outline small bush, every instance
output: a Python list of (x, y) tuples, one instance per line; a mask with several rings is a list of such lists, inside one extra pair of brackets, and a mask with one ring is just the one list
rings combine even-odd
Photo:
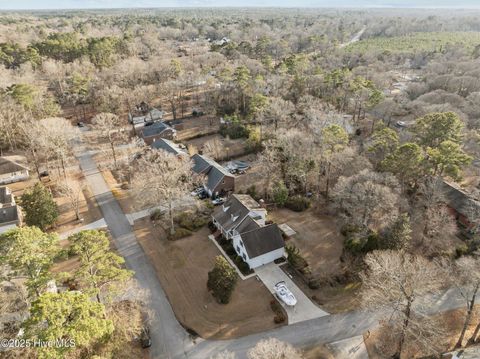
[(310, 279), (308, 283), (309, 288), (314, 290), (315, 289), (321, 288), (320, 287), (320, 283), (318, 279)]
[(164, 214), (161, 209), (156, 209), (150, 213), (150, 218), (152, 221), (156, 221), (162, 219), (162, 218)]
[(284, 321), (285, 323), (286, 317), (283, 313), (279, 313), (274, 316), (274, 323), (279, 324), (283, 323)]
[(257, 194), (256, 187), (255, 185), (251, 185), (246, 191), (246, 194), (250, 195), (252, 198), (257, 199)]
[(220, 126), (220, 134), (224, 137), (230, 137), (231, 139), (248, 138), (249, 136), (249, 131), (247, 127), (240, 123), (231, 123), (227, 124), (224, 124)]
[(466, 244), (462, 244), (462, 245), (457, 246), (455, 250), (455, 257), (458, 258), (462, 257), (463, 256), (468, 254), (469, 252), (469, 248)]
[(287, 201), (285, 202), (285, 206), (289, 209), (297, 212), (301, 212), (309, 208), (311, 203), (310, 204), (310, 200), (302, 196), (296, 195), (298, 196), (289, 197)]
[(231, 256), (235, 254), (236, 254), (236, 252), (232, 244), (230, 242), (229, 244), (226, 248), (225, 251), (227, 255)]
[(181, 227), (191, 231), (195, 231), (201, 228), (207, 224), (209, 220), (207, 216), (201, 215), (197, 213), (189, 212), (184, 212), (175, 217), (175, 222)]
[(250, 271), (250, 266), (246, 262), (242, 260), (242, 261), (239, 265), (238, 263), (238, 267), (243, 274), (248, 274)]
[(219, 244), (223, 247), (228, 245), (229, 243), (229, 241), (222, 235), (221, 235), (219, 240)]
[(176, 240), (192, 235), (192, 231), (189, 230), (184, 228), (177, 228), (174, 234), (169, 234), (168, 240)]

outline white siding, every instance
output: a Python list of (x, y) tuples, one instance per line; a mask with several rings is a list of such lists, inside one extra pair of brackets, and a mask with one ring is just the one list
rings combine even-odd
[(235, 235), (233, 238), (233, 245), (238, 255), (243, 257), (244, 253), (246, 258), (245, 260), (249, 265), (253, 269), (258, 267), (262, 265), (270, 263), (279, 258), (283, 257), (285, 253), (284, 248), (280, 248), (276, 250), (269, 252), (257, 257), (250, 259), (243, 245), (239, 244), (241, 239), (240, 235)]
[(25, 171), (20, 171), (8, 174), (0, 175), (0, 184), (7, 184), (26, 180), (30, 177), (27, 170), (23, 170)]
[(250, 259), (247, 260), (248, 265), (249, 263), (250, 268), (256, 268), (263, 265), (273, 262), (275, 260), (284, 256), (284, 248), (280, 248), (276, 250), (275, 250), (254, 258)]

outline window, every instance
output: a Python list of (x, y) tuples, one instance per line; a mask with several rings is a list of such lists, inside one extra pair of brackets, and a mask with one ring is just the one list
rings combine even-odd
[(242, 256), (245, 261), (246, 259), (246, 257), (245, 252)]
[(244, 247), (243, 243), (240, 239), (239, 244), (243, 247)]
[(241, 253), (240, 247), (238, 246), (236, 246), (237, 253)]
[(222, 184), (225, 184), (225, 180), (224, 181), (223, 179)]

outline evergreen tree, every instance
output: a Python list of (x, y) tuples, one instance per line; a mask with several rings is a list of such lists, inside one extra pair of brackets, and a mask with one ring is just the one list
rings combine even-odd
[(43, 230), (44, 230), (55, 223), (59, 215), (57, 206), (53, 199), (51, 192), (42, 184), (39, 182), (22, 194), (20, 201), (21, 206), (25, 213), (25, 221), (28, 226), (35, 226)]
[(132, 276), (133, 272), (122, 268), (124, 264), (124, 259), (111, 251), (108, 237), (104, 232), (96, 230), (85, 230), (73, 235), (68, 238), (72, 245), (73, 252), (79, 256), (80, 263), (80, 267), (75, 274), (77, 279), (81, 281), (89, 293), (96, 296), (98, 302), (101, 302), (100, 292), (103, 289), (110, 291), (118, 284), (126, 281)]
[(238, 277), (236, 272), (234, 268), (227, 262), (225, 258), (221, 256), (216, 256), (215, 263), (214, 267), (208, 274), (207, 288), (212, 291), (213, 295), (219, 303), (226, 304), (229, 302), (232, 293), (236, 284)]
[(105, 309), (103, 305), (92, 301), (86, 294), (66, 291), (61, 293), (44, 293), (37, 300), (33, 302), (30, 311), (30, 317), (25, 324), (25, 336), (32, 339), (46, 341), (64, 340), (64, 345), (56, 345), (49, 347), (43, 347), (38, 349), (38, 354), (39, 358), (64, 358), (66, 353), (74, 348), (89, 347), (94, 343), (107, 337), (113, 332), (114, 328), (112, 322), (104, 317), (105, 313)]
[(13, 276), (25, 276), (27, 279), (26, 284), (31, 294), (39, 295), (40, 291), (51, 277), (49, 270), (53, 263), (54, 258), (59, 250), (57, 235), (44, 233), (39, 229), (35, 227), (18, 227), (7, 232), (0, 236), (0, 264), (8, 264), (13, 271)]

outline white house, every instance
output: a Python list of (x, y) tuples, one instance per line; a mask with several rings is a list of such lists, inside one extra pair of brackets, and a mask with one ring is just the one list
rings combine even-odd
[(27, 180), (29, 177), (29, 172), (28, 168), (6, 157), (0, 157), (0, 185), (12, 183)]
[(244, 195), (234, 194), (227, 200), (223, 206), (218, 208), (213, 215), (213, 222), (217, 228), (227, 239), (231, 240), (236, 253), (253, 269), (285, 256), (284, 241), (280, 230), (276, 224), (265, 225), (267, 211), (248, 195)]
[(10, 229), (14, 228), (21, 223), (21, 213), (16, 203), (13, 195), (11, 191), (8, 187), (0, 187), (0, 234), (5, 232)]

